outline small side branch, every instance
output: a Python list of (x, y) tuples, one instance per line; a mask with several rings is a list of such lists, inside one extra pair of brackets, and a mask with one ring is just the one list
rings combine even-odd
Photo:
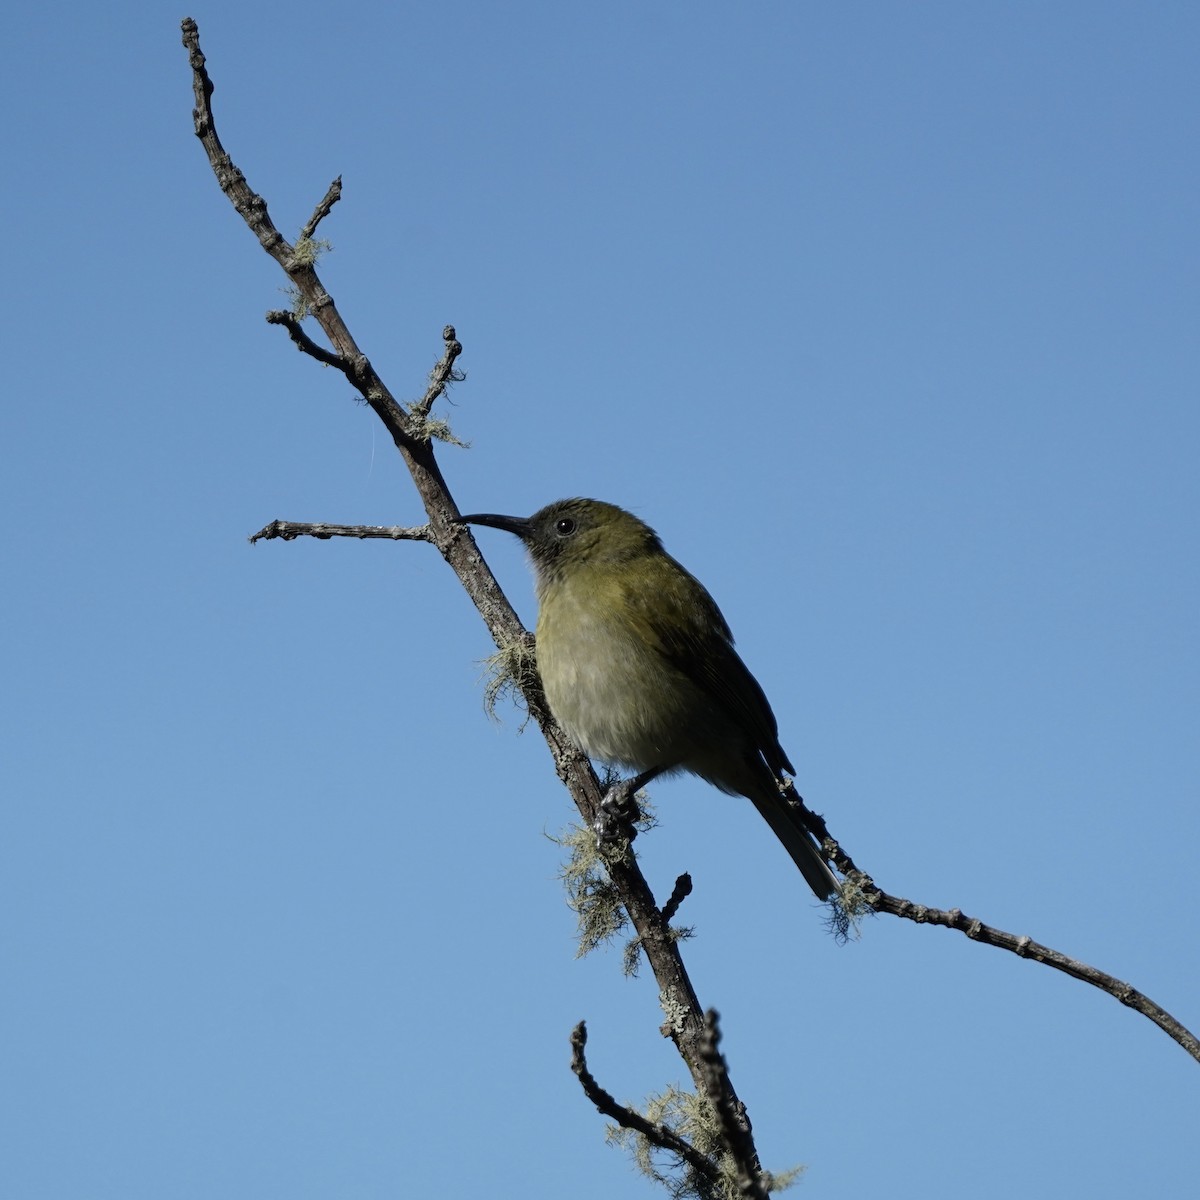
[(248, 538), (251, 544), (264, 540), (279, 539), (289, 541), (304, 536), (325, 540), (337, 537), (346, 537), (360, 539), (380, 539), (398, 541), (406, 540), (432, 542), (433, 537), (429, 526), (409, 527), (390, 527), (359, 525), (338, 525), (323, 523), (304, 523), (275, 520)]
[(690, 873), (685, 872), (678, 876), (671, 894), (662, 910), (662, 921), (664, 925), (669, 925), (676, 915), (683, 901), (693, 891), (693, 881)]
[(1200, 1062), (1200, 1039), (1167, 1012), (1131, 985), (1098, 969), (1039, 943), (1025, 935), (1016, 935), (988, 925), (955, 909), (942, 910), (918, 904), (889, 894), (876, 887), (870, 877), (862, 876), (860, 884), (867, 902), (875, 911), (926, 924), (938, 925), (961, 932), (971, 940), (1005, 950), (1051, 967), (1107, 993), (1153, 1022), (1195, 1059)]
[(747, 1200), (768, 1200), (768, 1193), (762, 1179), (762, 1170), (751, 1134), (749, 1120), (743, 1105), (732, 1102), (726, 1061), (719, 1050), (720, 1034), (718, 1013), (713, 1008), (705, 1012), (704, 1027), (700, 1040), (700, 1053), (704, 1068), (703, 1076), (707, 1098), (720, 1123), (722, 1140), (736, 1164), (739, 1194)]
[(311, 240), (319, 224), (330, 212), (335, 204), (340, 200), (342, 192), (342, 180), (340, 174), (331, 184), (327, 192), (314, 211), (313, 215), (303, 228), (300, 236), (301, 240)]
[(282, 264), (293, 251), (271, 220), (264, 200), (250, 188), (244, 175), (225, 150), (218, 136), (211, 104), (214, 86), (207, 72), (205, 57), (200, 48), (198, 29), (193, 19), (186, 17), (182, 23), (183, 43), (188, 52), (192, 71), (195, 104), (193, 115), (195, 132), (203, 145), (220, 187), (267, 252)]
[[(297, 345), (318, 360), (342, 369), (379, 417), (402, 452), (423, 439), (414, 433), (409, 419), (357, 345), (336, 306), (317, 274), (310, 255), (301, 254), (284, 238), (271, 219), (265, 199), (253, 191), (242, 171), (236, 166), (218, 136), (212, 105), (214, 86), (208, 74), (195, 20), (186, 17), (181, 24), (182, 39), (191, 66), (195, 105), (193, 111), (194, 128), (221, 189), (267, 253), (273, 257), (288, 276), (306, 313), (311, 313), (320, 324), (336, 355), (335, 361), (306, 337), (303, 343), (292, 336)], [(318, 206), (305, 229), (311, 234), (341, 196), (341, 181), (336, 179)]]
[(297, 348), (324, 365), (332, 367), (342, 372), (353, 385), (358, 386), (353, 366), (343, 357), (324, 348), (310, 338), (293, 315), (285, 310), (271, 310), (265, 315), (268, 323), (284, 327)]
[[(973, 941), (1007, 951), (1050, 967), (1097, 988), (1151, 1020), (1200, 1063), (1200, 1039), (1165, 1010), (1131, 985), (1098, 969), (1039, 943), (1026, 935), (1016, 935), (986, 924), (977, 918), (966, 916), (960, 909), (941, 910), (884, 892), (868, 874), (859, 868), (830, 832), (824, 818), (809, 809), (792, 787), (788, 793), (801, 807), (808, 828), (820, 842), (827, 858), (846, 879), (848, 896), (857, 896), (862, 907), (870, 911), (894, 916), (922, 924), (941, 926), (961, 932)], [(853, 917), (852, 905), (847, 909)]]
[(462, 352), (462, 344), (457, 340), (455, 327), (447, 324), (442, 331), (445, 347), (444, 355), (435, 366), (431, 373), (429, 386), (423, 398), (412, 406), (412, 411), (422, 418), (427, 417), (437, 399), (445, 393), (449, 384), (463, 381), (466, 377), (464, 373), (454, 369), (454, 362)]
[(587, 1040), (586, 1023), (581, 1020), (571, 1033), (572, 1059), (571, 1068), (578, 1078), (586, 1096), (602, 1114), (617, 1122), (620, 1126), (641, 1135), (653, 1145), (675, 1156), (687, 1164), (701, 1176), (715, 1183), (718, 1178), (718, 1171), (711, 1161), (667, 1127), (651, 1122), (634, 1110), (617, 1103), (612, 1095), (602, 1088), (588, 1070), (584, 1050)]

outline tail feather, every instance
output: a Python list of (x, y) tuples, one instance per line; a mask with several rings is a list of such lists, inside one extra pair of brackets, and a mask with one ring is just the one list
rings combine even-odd
[(780, 792), (776, 791), (770, 795), (750, 795), (751, 800), (786, 849), (817, 898), (823, 902), (836, 895), (839, 889), (838, 881), (821, 855), (814, 838), (803, 825), (799, 812)]

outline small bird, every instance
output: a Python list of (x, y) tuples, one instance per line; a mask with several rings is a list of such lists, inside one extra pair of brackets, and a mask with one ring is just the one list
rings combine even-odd
[(523, 539), (535, 573), (539, 610), (536, 628), (537, 659), (546, 698), (554, 717), (590, 757), (637, 771), (642, 784), (657, 776), (689, 771), (727, 793), (749, 797), (785, 847), (816, 896), (823, 902), (838, 892), (838, 884), (794, 806), (782, 793), (783, 774), (795, 771), (780, 744), (777, 723), (764, 692), (736, 652), (730, 628), (708, 591), (664, 549), (654, 530), (622, 508), (597, 500), (574, 498), (554, 502), (527, 518), (481, 513), (460, 517), (461, 522), (498, 528)]

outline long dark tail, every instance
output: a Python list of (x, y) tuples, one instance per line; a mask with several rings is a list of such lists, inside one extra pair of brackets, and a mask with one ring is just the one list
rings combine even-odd
[(799, 810), (781, 793), (773, 788), (771, 793), (750, 795), (751, 800), (786, 849), (817, 898), (824, 902), (839, 892), (838, 881), (818, 851), (816, 841), (804, 826)]

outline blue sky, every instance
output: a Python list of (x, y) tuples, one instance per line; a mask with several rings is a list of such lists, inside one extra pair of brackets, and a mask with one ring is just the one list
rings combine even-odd
[[(411, 525), (423, 519), (407, 477), (368, 409), (261, 320), (285, 281), (220, 195), (194, 135), (180, 17), (199, 21), (224, 143), (293, 235), (336, 174), (346, 181), (322, 274), (361, 344), (398, 396), (419, 396), (447, 321), (457, 325), (469, 377), (442, 410), (473, 448), (440, 456), (462, 508), (524, 513), (565, 494), (597, 495), (637, 510), (716, 595), (773, 704), (802, 791), (887, 889), (1027, 934), (1124, 978), (1200, 1029), (1196, 878), (1198, 745), (1197, 88), (1200, 12), (1186, 4), (478, 4), (439, 5), (48, 4), (10, 16), (2, 49), (8, 176), (1, 493), (9, 529), (3, 577), (0, 892), (0, 1167), (13, 1200), (658, 1194), (637, 1179), (568, 1073), (568, 1031), (586, 1017), (593, 1071), (630, 1102), (684, 1075), (662, 1038), (653, 980), (621, 978), (618, 952), (576, 961), (553, 834), (573, 813), (536, 734), (484, 717), (479, 676), (489, 637), (431, 547), (375, 543), (246, 544), (270, 518)], [(851, 945), (835, 946), (801, 880), (750, 806), (683, 779), (654, 788), (661, 826), (641, 844), (645, 869), (660, 892), (691, 871), (689, 963), (702, 1001), (722, 1011), (726, 1051), (769, 1167), (809, 1164), (796, 1196), (1181, 1196), (1194, 1187), (1200, 1068), (1151, 1024), (1092, 989), (945, 932), (879, 918)], [(529, 623), (533, 597), (519, 547), (487, 530), (480, 543)]]

